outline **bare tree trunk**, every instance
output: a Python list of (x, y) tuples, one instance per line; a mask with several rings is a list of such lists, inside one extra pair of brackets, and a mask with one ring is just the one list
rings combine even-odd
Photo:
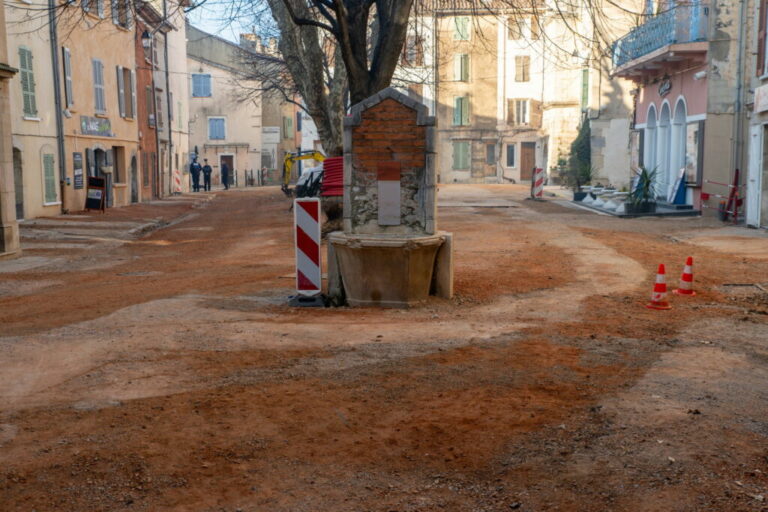
[[(345, 112), (344, 99), (347, 83), (346, 71), (339, 58), (335, 59), (327, 84), (324, 79), (328, 74), (324, 67), (327, 59), (322, 46), (320, 29), (314, 26), (298, 25), (294, 22), (284, 2), (292, 0), (268, 0), (274, 18), (281, 33), (279, 49), (299, 93), (304, 101), (305, 107), (317, 127), (322, 144), (329, 156), (341, 154), (342, 140), (342, 118)], [(302, 2), (293, 2), (294, 8), (301, 14)]]

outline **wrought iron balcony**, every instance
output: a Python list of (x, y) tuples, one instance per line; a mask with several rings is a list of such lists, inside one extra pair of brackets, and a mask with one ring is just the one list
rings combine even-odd
[(655, 16), (648, 18), (646, 22), (634, 28), (626, 35), (614, 43), (612, 48), (614, 69), (619, 68), (627, 63), (640, 58), (654, 51), (669, 45), (703, 41), (707, 41), (707, 34), (709, 10), (708, 4), (699, 0), (680, 1), (674, 6)]

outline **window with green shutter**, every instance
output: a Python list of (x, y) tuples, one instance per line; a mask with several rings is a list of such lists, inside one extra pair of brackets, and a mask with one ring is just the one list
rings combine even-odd
[(470, 124), (469, 117), (469, 99), (466, 95), (461, 97), (454, 97), (454, 108), (453, 125), (458, 126), (466, 126)]
[(33, 57), (31, 51), (27, 48), (19, 47), (20, 69), (20, 75), (23, 98), (23, 114), (27, 117), (37, 117), (37, 112), (35, 90), (35, 82), (33, 68)]
[(44, 187), (45, 203), (55, 203), (57, 200), (57, 193), (55, 172), (54, 163), (54, 154), (44, 154), (43, 157), (44, 183)]
[(469, 170), (469, 141), (458, 141), (453, 143), (453, 169), (458, 170)]
[(470, 18), (467, 16), (458, 16), (454, 18), (454, 40), (469, 40), (469, 34)]

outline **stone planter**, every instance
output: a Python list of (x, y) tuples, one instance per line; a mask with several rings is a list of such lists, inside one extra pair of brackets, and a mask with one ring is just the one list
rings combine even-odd
[(355, 235), (336, 232), (329, 235), (328, 242), (332, 244), (336, 255), (347, 301), (350, 306), (399, 307), (410, 307), (426, 301), (430, 293), (436, 256), (440, 247), (445, 241), (445, 235), (419, 236)]
[(573, 201), (576, 202), (580, 202), (584, 200), (584, 199), (588, 194), (588, 192), (573, 192)]
[(637, 203), (625, 202), (625, 214), (631, 215), (646, 214), (651, 214), (656, 212), (657, 203), (653, 202), (645, 202)]

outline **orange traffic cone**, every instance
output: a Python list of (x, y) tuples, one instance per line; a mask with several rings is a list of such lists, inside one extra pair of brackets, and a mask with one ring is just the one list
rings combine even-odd
[(657, 275), (651, 300), (646, 306), (646, 308), (660, 310), (669, 310), (672, 309), (666, 299), (667, 292), (665, 280), (665, 268), (664, 264), (659, 264)]
[(673, 292), (676, 294), (692, 296), (696, 295), (696, 294), (692, 287), (693, 280), (693, 276), (692, 271), (693, 261), (692, 257), (688, 257), (680, 280), (679, 288)]

